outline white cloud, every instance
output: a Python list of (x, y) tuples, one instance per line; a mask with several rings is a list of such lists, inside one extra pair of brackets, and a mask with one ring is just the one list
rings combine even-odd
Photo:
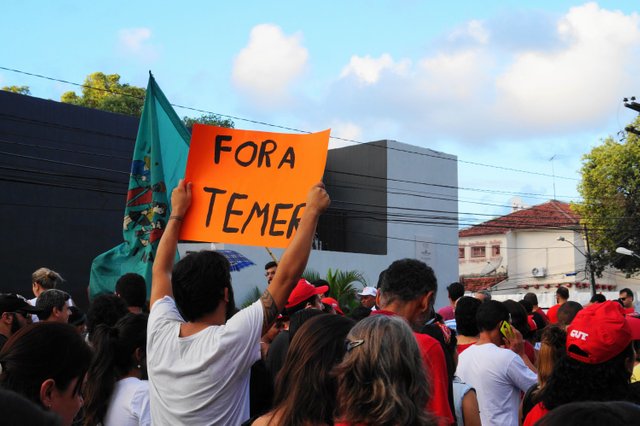
[(271, 24), (262, 24), (254, 27), (251, 32), (249, 41), (246, 47), (241, 50), (235, 58), (232, 77), (235, 85), (253, 101), (262, 104), (279, 104), (289, 102), (289, 93), (291, 86), (304, 71), (307, 65), (308, 55), (307, 49), (302, 45), (302, 37), (300, 32), (287, 37), (278, 26)]
[(362, 137), (362, 129), (356, 123), (337, 121), (332, 122), (331, 129), (331, 136), (337, 137), (341, 139), (330, 139), (330, 143), (329, 145), (330, 149), (353, 145), (356, 142), (360, 142)]
[(136, 28), (122, 29), (118, 31), (118, 50), (124, 54), (147, 62), (156, 60), (159, 55), (158, 49), (150, 43), (152, 32), (149, 28), (142, 27), (140, 28)]
[[(332, 114), (328, 118), (336, 117), (359, 126), (365, 141), (387, 137), (414, 143), (446, 139), (472, 143), (492, 140), (515, 141), (535, 137), (568, 134), (572, 132), (593, 133), (602, 129), (615, 114), (622, 97), (635, 94), (634, 80), (640, 67), (640, 20), (638, 15), (606, 10), (592, 2), (570, 9), (551, 24), (548, 17), (528, 23), (542, 22), (539, 28), (546, 43), (535, 44), (525, 38), (505, 49), (504, 41), (492, 38), (492, 22), (471, 21), (440, 40), (447, 50), (436, 50), (415, 61), (403, 58), (397, 59), (386, 53), (377, 58), (354, 55), (331, 87), (326, 103)], [(473, 41), (452, 45), (451, 40), (463, 37)], [(507, 27), (501, 23), (500, 33), (503, 38)], [(382, 131), (395, 133), (373, 133)]]
[(503, 113), (518, 111), (521, 120), (525, 125), (557, 128), (563, 128), (589, 123), (606, 115), (625, 94), (624, 89), (636, 75), (630, 71), (639, 63), (635, 58), (640, 41), (639, 19), (637, 15), (628, 16), (599, 8), (594, 2), (572, 9), (558, 22), (557, 33), (565, 42), (565, 48), (548, 52), (525, 51), (516, 56), (505, 72), (496, 79), (497, 92), (502, 102), (498, 109)]
[(359, 80), (367, 84), (373, 84), (379, 81), (382, 72), (387, 70), (397, 74), (404, 74), (410, 65), (410, 61), (404, 60), (396, 64), (390, 55), (385, 53), (376, 59), (368, 55), (363, 57), (355, 55), (351, 57), (349, 64), (342, 70), (340, 77), (345, 78), (351, 75), (355, 76)]

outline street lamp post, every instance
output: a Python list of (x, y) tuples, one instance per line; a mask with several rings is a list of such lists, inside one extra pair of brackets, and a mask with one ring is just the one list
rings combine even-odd
[(640, 255), (629, 249), (624, 247), (617, 247), (615, 251), (620, 254), (630, 256), (636, 257), (636, 258), (640, 259)]
[(565, 239), (565, 237), (561, 236), (557, 238), (557, 241), (561, 241), (566, 242), (573, 246), (578, 252), (584, 256), (590, 273), (591, 291), (592, 296), (595, 296), (596, 292), (596, 285), (595, 276), (590, 249), (588, 242), (588, 236), (587, 239), (587, 251), (586, 253), (581, 250), (574, 244), (570, 241)]

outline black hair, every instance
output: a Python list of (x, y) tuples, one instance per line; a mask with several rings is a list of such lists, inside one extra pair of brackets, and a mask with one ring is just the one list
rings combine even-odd
[(118, 321), (114, 328), (102, 324), (97, 328), (93, 339), (95, 352), (88, 373), (89, 378), (84, 389), (85, 407), (85, 417), (84, 424), (89, 425), (96, 425), (104, 422), (110, 399), (117, 381), (128, 375), (131, 370), (137, 366), (138, 362), (135, 357), (135, 351), (139, 348), (146, 353), (146, 339), (147, 315), (129, 313)]
[(194, 321), (216, 310), (220, 302), (224, 300), (224, 290), (228, 289), (230, 302), (234, 299), (231, 285), (230, 264), (226, 257), (216, 251), (201, 251), (199, 252), (191, 253), (179, 261), (173, 268), (172, 285), (176, 305), (183, 318), (187, 321)]
[(447, 288), (449, 298), (453, 301), (457, 300), (464, 295), (465, 289), (464, 290), (464, 285), (458, 282), (452, 282)]
[(522, 334), (523, 338), (528, 340), (533, 337), (533, 333), (528, 323), (528, 318), (527, 313), (525, 309), (522, 305), (515, 301), (510, 299), (501, 303), (507, 308), (511, 317), (511, 324)]
[(47, 320), (52, 314), (54, 308), (61, 310), (63, 309), (64, 305), (70, 298), (70, 294), (58, 289), (49, 289), (41, 293), (36, 300), (36, 307), (42, 311), (38, 315), (39, 320)]
[(533, 305), (527, 300), (523, 299), (518, 302), (525, 310), (528, 315), (531, 315), (533, 312)]
[(565, 287), (561, 286), (559, 287), (558, 287), (556, 291), (556, 295), (560, 296), (563, 299), (569, 299), (569, 290)]
[(628, 288), (624, 288), (618, 292), (620, 293), (618, 294), (622, 293), (626, 293), (626, 295), (632, 298), (634, 298), (634, 295), (632, 291)]
[(640, 413), (640, 406), (630, 402), (622, 401), (599, 402), (589, 401), (584, 402), (576, 402), (567, 404), (552, 411), (547, 414), (538, 421), (537, 426), (565, 426), (570, 425), (593, 426), (607, 425), (608, 426), (624, 426), (637, 424)]
[(590, 303), (603, 303), (606, 301), (606, 297), (603, 294), (599, 293), (594, 295), (593, 295), (590, 300)]
[(115, 288), (116, 293), (125, 300), (128, 306), (144, 308), (146, 304), (147, 296), (146, 280), (141, 275), (134, 273), (127, 273), (120, 277), (117, 282)]
[(78, 307), (74, 306), (70, 306), (69, 308), (71, 312), (68, 321), (69, 324), (75, 326), (79, 326), (85, 324), (86, 324), (87, 318), (86, 316)]
[(289, 340), (292, 341), (295, 335), (302, 325), (308, 320), (316, 316), (326, 314), (326, 313), (320, 310), (316, 309), (304, 309), (297, 312), (290, 317), (289, 330)]
[(476, 320), (479, 331), (490, 331), (499, 327), (502, 321), (508, 321), (509, 317), (509, 309), (500, 302), (492, 300), (481, 303), (476, 314)]
[(565, 326), (569, 325), (573, 320), (579, 311), (583, 308), (581, 304), (577, 302), (573, 301), (567, 301), (558, 308), (557, 315), (558, 324)]
[(371, 309), (361, 305), (352, 310), (349, 316), (351, 318), (356, 321), (359, 321), (367, 317), (372, 313)]
[(54, 379), (57, 390), (66, 390), (73, 381), (77, 379), (76, 387), (73, 391), (73, 395), (79, 395), (83, 380), (90, 363), (92, 354), (89, 347), (73, 326), (55, 322), (40, 322), (25, 326), (9, 338), (0, 352), (0, 364), (2, 368), (0, 375), (0, 386), (6, 389), (14, 391), (43, 407), (40, 397), (41, 384), (48, 379)]
[(437, 280), (435, 275), (433, 269), (421, 261), (409, 258), (398, 260), (393, 262), (385, 272), (383, 276), (380, 288), (386, 299), (387, 303), (397, 299), (404, 301), (411, 301), (431, 291), (437, 292)]
[(381, 288), (384, 277), (387, 271), (386, 269), (382, 271), (381, 271), (379, 275), (376, 287), (377, 289)]
[(284, 313), (285, 314), (289, 316), (291, 316), (297, 313), (298, 312), (306, 309), (307, 304), (312, 304), (316, 303), (317, 300), (320, 300), (320, 295), (315, 294), (311, 296), (303, 301), (293, 306), (285, 308)]
[(322, 279), (319, 279), (309, 282), (316, 287), (327, 286), (329, 286), (329, 284), (326, 280)]
[(482, 303), (480, 300), (473, 297), (463, 296), (457, 302), (455, 312), (456, 327), (458, 334), (465, 336), (477, 336), (479, 333), (476, 317), (477, 311)]
[(2, 420), (3, 424), (8, 426), (19, 425), (60, 426), (60, 419), (55, 413), (43, 410), (41, 405), (37, 405), (23, 396), (17, 393), (8, 390), (0, 389), (0, 413), (2, 413)]
[(102, 294), (95, 297), (92, 302), (87, 313), (87, 331), (89, 335), (89, 341), (93, 340), (93, 333), (99, 325), (103, 324), (110, 327), (115, 325), (117, 321), (129, 312), (125, 301), (121, 298), (111, 293), (107, 294)]
[(268, 261), (270, 262), (266, 263), (264, 269), (267, 270), (273, 267), (277, 267), (278, 266), (277, 262), (273, 261)]
[(546, 409), (551, 410), (562, 405), (572, 402), (587, 401), (605, 401), (626, 400), (631, 398), (630, 379), (631, 375), (626, 366), (627, 361), (633, 358), (633, 348), (630, 343), (624, 350), (613, 358), (605, 362), (597, 364), (589, 364), (578, 361), (566, 355), (560, 358), (556, 363), (552, 374), (540, 394), (540, 398)]
[(536, 306), (538, 305), (538, 301), (537, 296), (535, 293), (531, 292), (524, 294), (523, 300), (525, 300), (529, 302), (532, 306)]

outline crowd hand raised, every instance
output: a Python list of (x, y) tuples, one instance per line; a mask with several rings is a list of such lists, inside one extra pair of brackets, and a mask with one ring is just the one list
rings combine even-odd
[(173, 190), (171, 196), (171, 204), (172, 210), (171, 214), (177, 216), (183, 216), (187, 211), (191, 203), (192, 193), (191, 194), (192, 182), (185, 183), (184, 179), (180, 179), (177, 186)]
[(325, 189), (325, 186), (323, 182), (319, 182), (312, 187), (309, 192), (307, 197), (306, 204), (306, 209), (311, 211), (319, 215), (323, 213), (329, 206), (331, 201), (329, 196)]

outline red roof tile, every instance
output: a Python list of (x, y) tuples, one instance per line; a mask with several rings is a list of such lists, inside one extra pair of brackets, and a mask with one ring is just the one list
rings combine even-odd
[(507, 279), (507, 274), (503, 274), (499, 275), (487, 277), (460, 277), (459, 282), (464, 285), (465, 291), (469, 291), (474, 292), (482, 290), (486, 290)]
[(559, 228), (576, 229), (579, 225), (580, 217), (570, 209), (570, 205), (566, 203), (555, 200), (554, 200), (535, 206), (508, 214), (459, 231), (459, 237), (463, 237), (496, 234), (503, 234), (514, 229), (526, 229)]

